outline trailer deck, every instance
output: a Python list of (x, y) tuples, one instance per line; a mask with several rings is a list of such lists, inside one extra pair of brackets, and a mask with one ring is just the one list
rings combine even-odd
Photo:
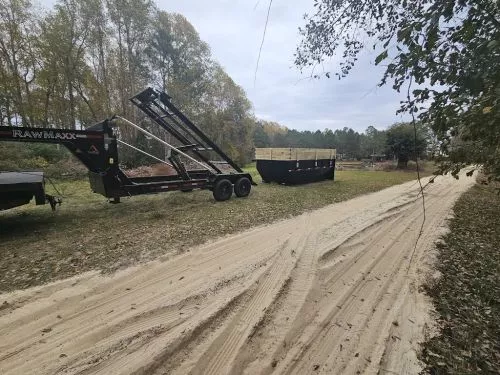
[(37, 205), (45, 204), (46, 200), (44, 184), (44, 179), (43, 172), (37, 171), (31, 171), (29, 172), (0, 172), (0, 210), (5, 210), (27, 204), (34, 198)]

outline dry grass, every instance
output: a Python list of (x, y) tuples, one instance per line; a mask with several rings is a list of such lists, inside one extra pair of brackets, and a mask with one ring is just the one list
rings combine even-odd
[[(110, 271), (138, 262), (182, 252), (194, 245), (255, 226), (265, 224), (350, 198), (414, 179), (415, 173), (395, 172), (343, 171), (337, 173), (336, 180), (298, 186), (284, 186), (273, 184), (261, 184), (253, 189), (251, 195), (243, 200), (234, 198), (227, 202), (215, 202), (209, 191), (197, 191), (188, 194), (179, 192), (126, 198), (118, 205), (111, 205), (101, 196), (91, 192), (87, 181), (60, 182), (56, 184), (64, 197), (64, 204), (53, 214), (47, 206), (29, 206), (0, 213), (0, 290), (5, 291), (32, 286), (95, 269)], [(247, 169), (260, 181), (254, 165)]]
[(432, 296), (435, 307), (440, 316), (440, 334), (425, 343), (421, 358), (426, 365), (426, 371), (431, 374), (497, 374), (500, 367), (500, 254), (499, 250), (500, 240), (500, 197), (492, 186), (477, 185), (461, 197), (454, 208), (455, 215), (450, 224), (450, 231), (439, 246), (439, 253), (437, 267), (442, 276), (436, 281), (427, 287), (428, 293)]

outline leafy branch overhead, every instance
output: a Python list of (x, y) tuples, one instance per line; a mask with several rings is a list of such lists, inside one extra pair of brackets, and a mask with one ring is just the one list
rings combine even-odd
[(400, 111), (412, 111), (419, 114), (419, 119), (432, 127), (441, 145), (444, 169), (450, 170), (467, 163), (481, 163), (493, 177), (500, 178), (500, 49), (500, 2), (488, 0), (314, 0), (315, 14), (306, 17), (306, 25), (300, 29), (303, 38), (297, 49), (294, 63), (303, 71), (339, 55), (343, 58), (335, 74), (339, 79), (348, 76), (363, 50), (368, 48), (377, 50), (375, 64), (387, 64), (379, 85), (391, 84), (395, 90), (406, 89), (409, 82), (414, 82), (411, 98), (402, 104)]

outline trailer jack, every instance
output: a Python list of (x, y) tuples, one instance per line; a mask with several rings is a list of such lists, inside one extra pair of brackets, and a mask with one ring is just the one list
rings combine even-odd
[(63, 198), (54, 196), (47, 194), (45, 194), (46, 201), (49, 203), (52, 210), (53, 211), (55, 211), (58, 204), (60, 207), (62, 203), (62, 199)]

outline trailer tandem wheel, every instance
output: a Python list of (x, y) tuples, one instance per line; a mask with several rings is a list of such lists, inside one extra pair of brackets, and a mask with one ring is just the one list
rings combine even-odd
[(246, 197), (249, 195), (251, 188), (251, 181), (246, 177), (242, 177), (238, 179), (234, 185), (234, 192), (237, 197)]
[(213, 195), (216, 201), (225, 201), (231, 198), (232, 193), (233, 191), (233, 187), (231, 182), (227, 179), (219, 179), (215, 184), (213, 190)]

